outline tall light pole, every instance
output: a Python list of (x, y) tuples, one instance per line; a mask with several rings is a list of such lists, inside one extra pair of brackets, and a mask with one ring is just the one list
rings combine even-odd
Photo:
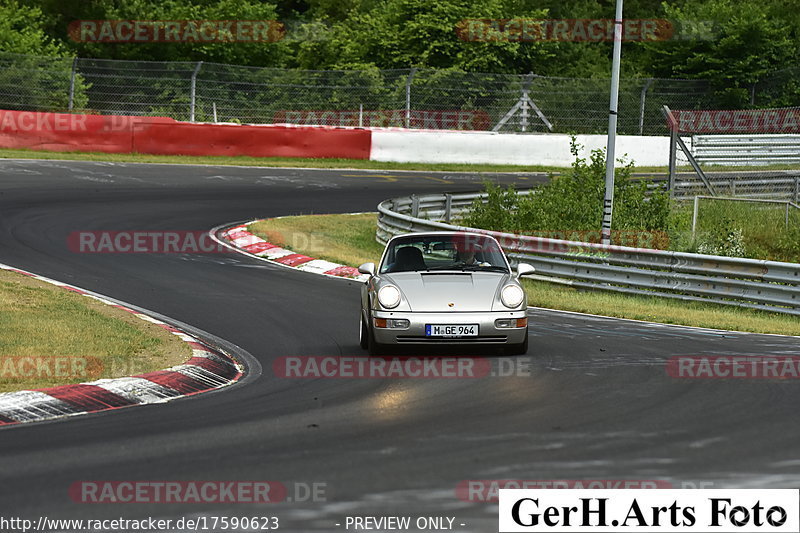
[(610, 99), (608, 134), (606, 156), (605, 198), (604, 196), (602, 227), (601, 232), (602, 244), (607, 245), (611, 244), (611, 232), (613, 205), (614, 187), (615, 142), (616, 138), (620, 69), (622, 32), (622, 20), (623, 0), (616, 0), (616, 9), (614, 29), (614, 37)]

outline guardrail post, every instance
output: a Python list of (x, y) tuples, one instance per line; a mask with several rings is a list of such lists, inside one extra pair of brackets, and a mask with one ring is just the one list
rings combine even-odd
[(640, 106), (639, 129), (639, 135), (643, 135), (644, 123), (645, 109), (646, 95), (648, 90), (653, 82), (653, 78), (648, 78), (642, 89), (640, 99)]
[(662, 110), (667, 120), (670, 131), (669, 156), (668, 161), (668, 189), (670, 198), (675, 198), (676, 163), (677, 151), (677, 137), (678, 133), (677, 122), (674, 118), (668, 106), (663, 105)]
[(417, 216), (418, 218), (419, 210), (419, 197), (416, 195), (412, 195), (411, 216), (416, 218)]
[(405, 113), (405, 126), (408, 130), (410, 127), (410, 123), (411, 115), (410, 117), (411, 103), (411, 86), (417, 69), (412, 67), (406, 80), (405, 94), (406, 98)]
[(735, 178), (733, 178), (730, 180), (730, 184), (731, 196), (735, 197), (736, 195), (736, 185)]
[(196, 66), (193, 72), (191, 77), (190, 108), (190, 122), (195, 122), (195, 114), (196, 92), (196, 79), (199, 72), (203, 63), (202, 61), (199, 61)]
[(70, 112), (73, 111), (74, 103), (74, 98), (75, 84), (77, 65), (78, 57), (73, 58), (70, 80), (69, 94), (68, 103), (68, 109)]
[(692, 223), (692, 238), (694, 241), (696, 231), (697, 217), (698, 219), (699, 201), (700, 197), (695, 195), (694, 200)]
[(800, 202), (800, 176), (796, 176), (795, 179), (794, 201), (796, 204)]
[(787, 230), (789, 226), (789, 213), (790, 203), (786, 201), (785, 208), (785, 226)]
[(452, 206), (452, 194), (445, 194), (445, 204), (444, 221), (449, 224), (451, 220)]

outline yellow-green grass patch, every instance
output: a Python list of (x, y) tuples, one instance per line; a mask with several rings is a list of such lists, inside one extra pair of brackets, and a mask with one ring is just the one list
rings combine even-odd
[(93, 299), (14, 272), (0, 270), (0, 392), (51, 387), (64, 384), (92, 381), (96, 379), (118, 377), (159, 370), (183, 363), (191, 357), (191, 348), (176, 336), (164, 329), (123, 310), (104, 304)]
[(273, 244), (316, 258), (349, 265), (357, 266), (367, 262), (379, 262), (384, 247), (375, 241), (375, 213), (346, 215), (316, 215), (292, 216), (260, 221), (249, 226), (248, 230)]

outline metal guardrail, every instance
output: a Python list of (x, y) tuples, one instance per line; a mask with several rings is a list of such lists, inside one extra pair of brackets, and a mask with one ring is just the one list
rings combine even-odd
[[(792, 200), (796, 203), (800, 200), (800, 171), (773, 171), (773, 176), (767, 177), (756, 175), (741, 174), (728, 177), (717, 177), (707, 174), (709, 181), (717, 193), (735, 197), (774, 199), (782, 198)], [(679, 177), (675, 181), (675, 185), (673, 197), (677, 199), (690, 200), (698, 193), (698, 181), (693, 179), (684, 180)]]
[[(800, 204), (800, 171), (788, 170), (775, 170), (768, 173), (755, 171), (744, 171), (737, 173), (726, 172), (722, 173), (706, 172), (707, 178), (716, 192), (726, 196), (743, 198), (784, 199)], [(676, 174), (673, 186), (672, 197), (677, 200), (690, 201), (696, 196), (707, 192), (695, 175), (682, 172)], [(658, 190), (667, 190), (668, 180), (663, 177), (646, 178), (647, 187), (650, 192)]]
[(800, 135), (782, 134), (760, 134), (758, 135), (695, 135), (692, 139), (692, 153), (699, 164), (740, 165), (746, 166), (776, 164), (800, 164)]
[[(673, 298), (688, 301), (706, 301), (795, 315), (800, 315), (800, 264), (605, 245), (527, 236), (470, 228), (446, 223), (458, 218), (475, 199), (486, 197), (481, 193), (445, 194), (415, 195), (387, 200), (378, 205), (378, 227), (375, 239), (384, 245), (392, 236), (409, 232), (434, 231), (473, 231), (495, 236), (512, 262), (526, 262), (538, 269), (533, 278), (583, 288)], [(527, 195), (533, 191), (519, 191)]]

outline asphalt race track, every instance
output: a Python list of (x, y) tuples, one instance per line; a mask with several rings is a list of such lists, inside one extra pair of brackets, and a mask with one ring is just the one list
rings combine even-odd
[[(787, 488), (800, 486), (799, 425), (800, 385), (796, 380), (690, 380), (668, 377), (664, 362), (675, 355), (798, 355), (797, 339), (688, 329), (531, 309), (529, 376), (470, 379), (280, 379), (272, 374), (272, 360), (285, 355), (363, 355), (357, 340), (358, 284), (286, 269), (233, 254), (78, 254), (67, 249), (67, 234), (84, 230), (207, 230), (220, 224), (268, 216), (374, 210), (379, 200), (414, 192), (478, 190), (482, 177), (454, 174), (188, 166), (4, 160), (0, 164), (0, 261), (130, 302), (196, 327), (235, 344), (260, 363), (246, 381), (225, 390), (169, 403), (0, 430), (0, 507), (7, 516), (63, 518), (222, 516), (279, 516), (282, 531), (343, 531), (346, 515), (450, 516), (456, 531), (487, 532), (497, 529), (497, 504), (459, 500), (454, 489), (464, 480), (656, 480), (676, 487)], [(82, 504), (71, 501), (67, 488), (79, 480), (277, 480), (289, 487), (294, 501), (267, 505)], [(316, 501), (297, 501), (296, 487), (324, 483), (325, 494)], [(495, 179), (524, 186), (544, 177), (499, 175)]]

